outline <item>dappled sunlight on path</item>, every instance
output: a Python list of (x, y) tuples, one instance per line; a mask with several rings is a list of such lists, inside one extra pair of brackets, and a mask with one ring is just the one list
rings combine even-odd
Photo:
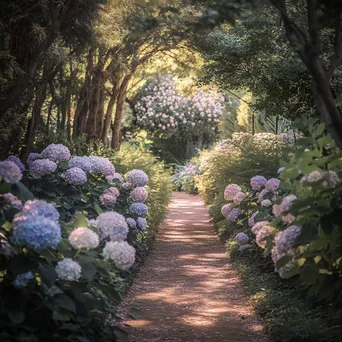
[[(218, 240), (209, 222), (209, 215), (199, 196), (182, 193), (174, 193), (168, 216), (160, 232), (151, 252), (136, 279), (125, 302), (121, 306), (118, 312), (127, 317), (125, 323), (132, 326), (128, 328), (129, 338), (122, 341), (139, 342), (170, 341), (192, 341), (196, 342), (213, 341), (270, 341), (262, 334), (262, 327), (255, 317), (251, 306), (244, 295), (236, 274), (231, 267), (223, 246)], [(130, 314), (136, 319), (130, 319)]]

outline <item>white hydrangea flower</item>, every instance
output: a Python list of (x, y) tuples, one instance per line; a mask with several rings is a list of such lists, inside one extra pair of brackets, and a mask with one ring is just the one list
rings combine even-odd
[(85, 227), (79, 227), (74, 230), (69, 236), (69, 241), (71, 245), (74, 249), (79, 249), (83, 248), (88, 249), (93, 249), (99, 246), (99, 236), (94, 232), (90, 229)]
[(129, 229), (126, 221), (124, 216), (118, 213), (114, 212), (106, 212), (101, 214), (97, 217), (96, 224), (97, 229), (101, 240), (109, 238), (113, 241), (122, 241), (126, 239)]
[(135, 260), (135, 254), (136, 252), (134, 248), (125, 241), (111, 241), (106, 243), (106, 245), (103, 250), (103, 255), (106, 260), (110, 259), (114, 262), (117, 267), (122, 270), (127, 270), (134, 264)]
[(262, 206), (267, 207), (271, 206), (272, 204), (272, 202), (268, 199), (266, 199), (262, 201), (261, 204)]
[(81, 266), (76, 262), (70, 258), (64, 258), (64, 259), (58, 262), (55, 269), (59, 279), (64, 280), (73, 281), (77, 281), (80, 279), (81, 275)]

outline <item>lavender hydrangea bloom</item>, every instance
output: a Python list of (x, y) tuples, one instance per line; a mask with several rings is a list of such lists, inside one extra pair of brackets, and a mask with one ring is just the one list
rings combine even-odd
[(115, 242), (111, 241), (106, 243), (106, 245), (103, 250), (103, 255), (106, 260), (110, 259), (114, 262), (117, 268), (125, 271), (129, 269), (133, 265), (135, 261), (135, 249), (125, 241)]
[(241, 187), (236, 184), (230, 184), (225, 188), (224, 193), (224, 199), (227, 200), (233, 200), (234, 196), (239, 192), (241, 191)]
[(265, 189), (270, 192), (274, 192), (279, 188), (280, 184), (280, 180), (276, 178), (272, 178), (270, 179), (266, 182)]
[(109, 187), (108, 190), (110, 192), (115, 196), (118, 197), (120, 196), (120, 194), (119, 190), (115, 187)]
[(22, 174), (18, 166), (14, 163), (10, 161), (0, 161), (0, 181), (5, 181), (6, 183), (13, 184), (20, 182), (22, 178)]
[(132, 169), (126, 176), (126, 180), (127, 182), (132, 184), (136, 187), (143, 187), (147, 185), (149, 180), (147, 175), (144, 171), (136, 169)]
[(24, 165), (18, 157), (12, 155), (7, 158), (7, 161), (10, 161), (16, 164), (19, 168), (22, 173), (25, 169), (25, 166)]
[(69, 168), (77, 167), (81, 169), (85, 172), (89, 172), (91, 169), (92, 168), (92, 164), (90, 158), (87, 156), (74, 156), (69, 160), (68, 164)]
[(129, 227), (132, 228), (136, 228), (137, 224), (136, 220), (133, 218), (130, 217), (126, 219), (126, 221)]
[(110, 175), (106, 176), (106, 180), (109, 182), (112, 182), (114, 180), (119, 180), (120, 183), (123, 183), (124, 181), (123, 177), (118, 173), (116, 171), (115, 173)]
[(254, 233), (256, 235), (261, 228), (266, 225), (269, 225), (269, 222), (267, 221), (261, 221), (259, 222), (258, 222), (254, 225), (253, 226), (251, 229), (252, 233)]
[(240, 245), (244, 245), (248, 243), (249, 239), (249, 238), (245, 233), (241, 232), (239, 233), (235, 236), (236, 242)]
[(289, 195), (285, 197), (284, 197), (280, 205), (275, 204), (274, 206), (273, 204), (273, 214), (277, 217), (290, 210), (291, 206), (293, 201), (297, 199), (298, 198), (294, 195)]
[(222, 206), (221, 211), (222, 214), (226, 219), (231, 210), (231, 206), (228, 202), (228, 204), (224, 204), (226, 205)]
[(141, 203), (133, 203), (130, 207), (130, 211), (133, 213), (137, 214), (139, 216), (144, 217), (146, 216), (148, 211), (148, 207), (145, 204)]
[(87, 181), (87, 176), (85, 172), (80, 168), (76, 167), (73, 167), (69, 169), (64, 173), (64, 176), (67, 182), (68, 183), (72, 185), (82, 185), (86, 183)]
[(145, 203), (148, 197), (148, 191), (143, 187), (138, 187), (134, 189), (133, 189), (130, 195), (133, 200), (133, 201), (138, 202)]
[(67, 161), (70, 159), (71, 155), (69, 149), (65, 146), (61, 144), (49, 144), (41, 153), (41, 157), (45, 159), (48, 159), (55, 162), (56, 163), (58, 163), (62, 161)]
[(27, 163), (29, 167), (30, 167), (33, 161), (39, 158), (41, 158), (41, 155), (39, 153), (35, 153), (31, 152), (31, 154), (30, 152), (27, 159)]
[(242, 210), (238, 208), (233, 208), (235, 209), (232, 209), (226, 218), (228, 218), (226, 219), (232, 222), (236, 222), (239, 216), (243, 214), (243, 211)]
[(19, 213), (15, 217), (13, 221), (13, 231), (12, 242), (17, 245), (22, 246), (26, 246), (35, 250), (39, 250), (48, 247), (56, 247), (61, 240), (61, 229), (57, 222), (43, 216), (37, 215), (27, 215)]
[(115, 172), (115, 168), (113, 164), (110, 161), (103, 157), (95, 156), (90, 156), (89, 158), (91, 162), (91, 171), (94, 173), (99, 173), (104, 175), (105, 176), (109, 176), (114, 174)]
[(268, 199), (266, 199), (261, 202), (261, 206), (266, 207), (268, 207), (272, 205), (272, 202)]
[(18, 274), (12, 284), (16, 288), (22, 288), (27, 286), (28, 282), (32, 279), (34, 279), (34, 276), (31, 271), (28, 272), (20, 274)]
[(31, 176), (35, 179), (39, 179), (43, 177), (51, 174), (55, 172), (57, 168), (57, 164), (54, 162), (48, 159), (37, 159), (32, 162), (30, 166), (30, 172)]
[(330, 171), (323, 172), (326, 179), (327, 177), (327, 181), (323, 182), (323, 186), (327, 187), (325, 188), (331, 187), (329, 188), (334, 188), (340, 181), (340, 180), (336, 172), (330, 170)]
[(72, 281), (77, 281), (80, 279), (81, 275), (81, 266), (75, 261), (70, 258), (64, 258), (64, 259), (58, 262), (55, 269), (59, 279), (63, 280)]
[(145, 218), (139, 217), (138, 217), (136, 221), (137, 225), (137, 228), (141, 229), (139, 230), (144, 230), (146, 228), (147, 224), (147, 222)]
[(275, 244), (274, 248), (276, 249), (278, 254), (288, 253), (286, 252), (289, 250), (295, 245), (295, 241), (297, 237), (301, 234), (301, 227), (299, 226), (291, 226), (287, 228), (284, 231), (278, 232), (275, 238)]
[(246, 198), (246, 196), (243, 192), (239, 192), (234, 196), (233, 201), (234, 203), (238, 205), (239, 204)]
[(266, 241), (268, 237), (272, 235), (273, 228), (269, 226), (265, 225), (258, 229), (258, 230), (256, 234), (256, 241), (257, 245), (261, 248), (266, 248)]
[(22, 212), (25, 215), (38, 215), (43, 216), (52, 220), (58, 222), (59, 218), (59, 213), (53, 204), (47, 202), (43, 200), (28, 200), (24, 205)]
[(118, 213), (114, 212), (106, 212), (101, 214), (97, 217), (96, 224), (97, 229), (101, 240), (106, 238), (110, 238), (112, 240), (118, 241), (122, 241), (126, 239), (128, 232), (128, 226), (124, 216)]
[(4, 202), (14, 208), (20, 210), (22, 207), (22, 202), (15, 196), (11, 193), (0, 194), (0, 199), (3, 199)]
[(100, 195), (99, 199), (100, 203), (106, 206), (111, 206), (116, 204), (117, 198), (113, 193), (107, 190)]
[(264, 196), (270, 193), (269, 192), (269, 191), (265, 189), (264, 189), (259, 193), (258, 198), (258, 202), (262, 202), (264, 200)]
[(259, 191), (265, 186), (267, 181), (265, 177), (258, 175), (253, 177), (252, 177), (250, 181), (250, 184), (253, 190)]
[(251, 216), (248, 220), (248, 224), (250, 227), (254, 226), (255, 222), (254, 220), (256, 215), (259, 213), (257, 212), (256, 212), (251, 215)]

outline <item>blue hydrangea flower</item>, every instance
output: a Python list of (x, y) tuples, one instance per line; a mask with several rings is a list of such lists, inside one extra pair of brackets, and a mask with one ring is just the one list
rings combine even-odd
[(78, 281), (81, 277), (81, 272), (82, 270), (80, 265), (75, 261), (70, 258), (64, 258), (64, 259), (58, 262), (55, 268), (57, 274), (59, 279), (63, 280), (72, 281)]
[(22, 210), (22, 213), (26, 215), (40, 215), (55, 221), (58, 222), (59, 218), (59, 213), (53, 204), (47, 202), (43, 200), (30, 200), (25, 203), (25, 204)]
[(115, 171), (115, 167), (114, 166), (110, 161), (103, 157), (95, 156), (90, 156), (89, 158), (91, 162), (91, 171), (94, 173), (99, 173), (105, 175), (103, 176), (107, 176), (114, 175)]
[(139, 217), (138, 217), (136, 221), (137, 225), (137, 228), (141, 229), (139, 230), (144, 230), (146, 228), (147, 224), (147, 222), (145, 218)]
[(16, 164), (19, 168), (22, 173), (25, 169), (25, 166), (24, 165), (18, 157), (12, 155), (8, 157), (7, 160), (12, 162)]
[(130, 207), (130, 211), (133, 213), (137, 214), (139, 216), (144, 217), (146, 216), (148, 211), (148, 207), (145, 204), (141, 203), (133, 203)]
[(8, 183), (12, 184), (20, 182), (22, 178), (22, 174), (19, 168), (14, 162), (10, 161), (0, 161), (0, 181), (4, 180), (7, 184)]
[(32, 162), (37, 159), (41, 158), (41, 155), (39, 153), (35, 153), (31, 152), (32, 153), (29, 153), (27, 160), (28, 167), (29, 166), (31, 166)]
[(68, 165), (70, 168), (77, 167), (83, 170), (83, 171), (88, 172), (91, 170), (92, 166), (92, 164), (90, 158), (87, 156), (74, 156), (69, 160)]
[(49, 144), (41, 153), (41, 157), (44, 158), (48, 159), (57, 163), (58, 163), (62, 161), (66, 161), (70, 159), (71, 155), (69, 149), (65, 146), (61, 144)]
[(32, 279), (34, 279), (34, 276), (31, 271), (28, 272), (20, 274), (17, 275), (15, 281), (14, 279), (13, 283), (12, 283), (15, 288), (22, 288), (27, 286), (28, 282)]
[(137, 224), (136, 220), (133, 218), (130, 217), (126, 219), (126, 221), (129, 227), (132, 228), (136, 228)]
[(23, 213), (18, 213), (15, 217), (13, 221), (13, 231), (12, 242), (17, 245), (22, 246), (26, 246), (36, 251), (44, 248), (51, 247), (56, 247), (61, 240), (61, 229), (58, 223), (55, 221), (40, 215), (27, 215)]
[(148, 178), (147, 174), (144, 171), (136, 169), (132, 169), (126, 176), (126, 180), (127, 182), (132, 184), (137, 187), (143, 187), (148, 184), (149, 179)]
[(87, 181), (87, 176), (85, 172), (80, 168), (76, 167), (73, 167), (69, 169), (64, 173), (64, 176), (67, 182), (72, 185), (82, 185), (86, 183)]
[(55, 172), (57, 168), (57, 164), (54, 162), (48, 159), (37, 159), (32, 162), (30, 166), (30, 172), (31, 176), (35, 179), (39, 179), (43, 177), (51, 174)]
[(243, 245), (248, 243), (249, 239), (249, 238), (245, 233), (241, 232), (239, 233), (235, 236), (235, 238), (236, 240), (239, 245)]

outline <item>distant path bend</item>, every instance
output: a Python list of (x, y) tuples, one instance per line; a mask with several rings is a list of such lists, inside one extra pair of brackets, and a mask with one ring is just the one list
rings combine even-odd
[[(136, 278), (128, 296), (119, 309), (119, 313), (126, 317), (126, 323), (132, 326), (128, 328), (129, 338), (124, 340), (132, 342), (160, 342), (164, 341), (215, 342), (231, 341), (252, 342), (269, 342), (268, 338), (263, 334), (262, 327), (254, 315), (252, 307), (244, 294), (237, 275), (230, 264), (223, 245), (218, 240), (209, 221), (208, 211), (199, 196), (182, 193), (174, 193), (166, 221), (161, 228), (152, 250), (141, 270)], [(128, 314), (132, 314), (136, 319), (130, 319)]]

